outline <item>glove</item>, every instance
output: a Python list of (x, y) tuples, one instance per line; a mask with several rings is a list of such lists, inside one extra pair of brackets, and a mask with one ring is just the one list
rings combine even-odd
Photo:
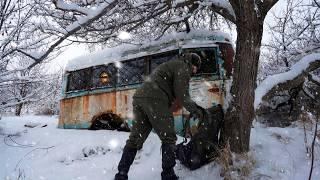
[(190, 114), (190, 117), (193, 118), (199, 119), (203, 119), (205, 111), (206, 110), (202, 107), (198, 105), (197, 106), (197, 107), (195, 111)]

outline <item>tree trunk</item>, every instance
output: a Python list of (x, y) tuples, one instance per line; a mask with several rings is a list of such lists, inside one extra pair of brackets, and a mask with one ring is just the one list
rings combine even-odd
[[(233, 81), (231, 89), (232, 100), (226, 113), (224, 127), (222, 135), (224, 142), (230, 142), (230, 147), (232, 152), (240, 153), (249, 151), (250, 134), (253, 118), (254, 120), (254, 102), (256, 83), (257, 74), (259, 59), (261, 42), (263, 30), (263, 21), (260, 23), (255, 11), (246, 10), (237, 15), (237, 43), (233, 75)], [(246, 9), (251, 9), (247, 7), (243, 7)]]
[(20, 116), (21, 115), (21, 111), (23, 106), (23, 103), (19, 103), (21, 104), (17, 104), (15, 110), (15, 114), (16, 116)]

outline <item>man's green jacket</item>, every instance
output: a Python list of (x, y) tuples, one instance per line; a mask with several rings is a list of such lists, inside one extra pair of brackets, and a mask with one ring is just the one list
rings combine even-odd
[(189, 82), (191, 78), (192, 73), (190, 56), (186, 55), (185, 56), (166, 62), (158, 66), (151, 75), (146, 78), (145, 81), (141, 87), (137, 89), (137, 90), (133, 97), (136, 98), (151, 98), (156, 99), (163, 100), (167, 101), (169, 106), (176, 100), (190, 112), (192, 113), (197, 110), (197, 104), (191, 100), (189, 93)]

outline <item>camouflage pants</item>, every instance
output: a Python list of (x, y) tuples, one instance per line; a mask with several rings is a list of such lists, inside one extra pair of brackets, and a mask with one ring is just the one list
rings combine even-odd
[(129, 138), (126, 143), (126, 146), (133, 148), (141, 149), (144, 143), (153, 128), (163, 144), (175, 144), (177, 139), (174, 127), (174, 121), (173, 116), (169, 109), (169, 103), (166, 101), (162, 101), (157, 99), (145, 98), (133, 98), (133, 112), (135, 117)]

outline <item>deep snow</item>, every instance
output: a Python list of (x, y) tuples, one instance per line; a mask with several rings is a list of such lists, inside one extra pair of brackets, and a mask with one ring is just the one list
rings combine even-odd
[[(37, 116), (24, 116), (22, 117), (3, 117), (0, 121), (0, 136), (2, 140), (0, 144), (0, 179), (13, 180), (17, 180), (20, 172), (22, 179), (35, 180), (39, 179), (60, 180), (111, 180), (116, 172), (117, 166), (122, 153), (122, 149), (129, 134), (125, 132), (110, 131), (102, 130), (98, 131), (57, 129), (57, 117)], [(256, 162), (251, 175), (246, 179), (277, 179), (300, 180), (308, 178), (310, 166), (310, 157), (308, 157), (305, 149), (303, 129), (298, 125), (294, 127), (282, 128), (267, 128), (258, 123), (254, 123), (251, 134), (251, 153)], [(129, 179), (134, 180), (151, 179), (156, 180), (160, 179), (161, 163), (160, 142), (158, 138), (155, 134), (151, 133), (143, 148), (138, 154), (133, 165), (130, 170)], [(186, 180), (201, 179), (205, 180), (212, 179), (222, 179), (219, 175), (221, 166), (214, 162), (197, 170), (191, 172), (178, 162), (175, 168), (176, 172), (182, 180)], [(319, 158), (317, 158), (312, 179), (320, 179), (320, 175)], [(312, 131), (308, 131), (308, 143), (311, 144), (312, 135)], [(316, 157), (319, 157), (319, 145), (316, 146)], [(26, 124), (37, 127), (31, 128), (25, 127)], [(179, 137), (179, 141), (183, 140)]]

